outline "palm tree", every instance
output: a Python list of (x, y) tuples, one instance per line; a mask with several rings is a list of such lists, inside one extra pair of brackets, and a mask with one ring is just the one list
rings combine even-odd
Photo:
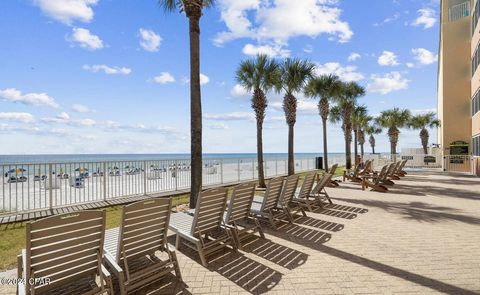
[(394, 158), (396, 154), (396, 149), (398, 142), (400, 132), (400, 128), (406, 127), (409, 122), (411, 115), (409, 110), (401, 110), (397, 108), (386, 110), (387, 111), (382, 111), (380, 115), (376, 120), (377, 124), (384, 128), (388, 129), (388, 134), (391, 146), (391, 154)]
[(335, 98), (336, 104), (331, 110), (330, 115), (330, 121), (333, 123), (342, 123), (342, 129), (344, 133), (345, 143), (346, 165), (347, 170), (352, 168), (351, 155), (352, 131), (352, 115), (355, 109), (357, 99), (365, 94), (365, 89), (361, 86), (355, 82), (347, 82), (349, 83), (342, 82), (339, 93)]
[[(352, 124), (354, 136), (354, 155), (355, 159), (357, 158), (358, 154), (358, 146), (360, 139), (361, 127), (365, 124), (365, 120), (369, 119), (368, 118), (368, 113), (366, 105), (358, 105), (360, 106), (355, 106), (355, 108), (352, 115)], [(363, 157), (363, 150), (364, 136), (363, 138), (363, 142), (361, 145), (361, 154)]]
[(294, 95), (295, 92), (301, 91), (309, 79), (313, 78), (313, 72), (315, 65), (309, 61), (305, 60), (293, 59), (287, 58), (284, 62), (281, 68), (282, 73), (281, 80), (282, 87), (286, 91), (283, 102), (283, 107), (285, 114), (287, 124), (289, 128), (288, 133), (288, 175), (292, 175), (295, 173), (294, 156), (294, 126), (296, 122), (297, 99)]
[(321, 117), (322, 121), (323, 133), (323, 154), (324, 158), (325, 170), (328, 171), (328, 155), (327, 132), (327, 122), (330, 110), (330, 103), (338, 94), (341, 88), (342, 84), (340, 80), (336, 75), (331, 74), (329, 75), (322, 75), (311, 80), (309, 82), (305, 88), (305, 95), (309, 97), (316, 98), (320, 98), (318, 105), (319, 113)]
[(437, 115), (433, 112), (429, 112), (429, 113), (413, 116), (408, 124), (411, 129), (420, 130), (421, 143), (425, 154), (428, 154), (427, 145), (428, 147), (429, 133), (427, 129), (428, 128), (440, 127), (440, 121), (434, 117)]
[(189, 20), (190, 56), (190, 98), (191, 144), (191, 183), (190, 208), (195, 208), (197, 197), (201, 190), (202, 186), (202, 115), (201, 100), (200, 77), (200, 29), (199, 22), (202, 15), (203, 8), (207, 8), (214, 5), (214, 0), (159, 0), (159, 4), (167, 11), (174, 11), (178, 9), (184, 12)]
[(262, 133), (266, 110), (268, 103), (265, 93), (273, 89), (279, 90), (281, 76), (280, 67), (275, 60), (271, 59), (266, 55), (260, 54), (254, 59), (245, 60), (241, 62), (236, 72), (236, 81), (248, 91), (253, 93), (251, 103), (252, 108), (255, 112), (257, 131), (257, 149), (258, 167), (259, 187), (265, 187), (265, 182), (263, 164), (263, 135)]
[(369, 135), (369, 142), (372, 149), (372, 154), (375, 154), (375, 149), (376, 141), (374, 135), (380, 134), (382, 131), (382, 130), (378, 125), (374, 124), (370, 125), (369, 125), (365, 128), (365, 132)]

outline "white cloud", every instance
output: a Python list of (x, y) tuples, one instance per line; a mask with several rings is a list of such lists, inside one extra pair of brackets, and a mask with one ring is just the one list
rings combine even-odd
[(159, 75), (153, 78), (153, 80), (155, 83), (164, 84), (171, 83), (175, 82), (175, 78), (168, 72), (163, 72)]
[(26, 123), (30, 123), (34, 121), (34, 117), (32, 114), (23, 112), (0, 112), (0, 120), (12, 121)]
[(209, 83), (210, 82), (210, 78), (204, 74), (202, 72), (200, 75), (200, 85), (205, 85)]
[(395, 20), (399, 19), (400, 15), (400, 13), (396, 12), (393, 16), (389, 17), (386, 18), (379, 23), (375, 23), (374, 26), (381, 26), (388, 23), (395, 21)]
[(154, 31), (146, 29), (140, 28), (139, 30), (140, 38), (141, 38), (140, 42), (140, 46), (145, 50), (151, 52), (157, 52), (159, 49), (162, 40), (161, 36), (155, 33)]
[(382, 55), (378, 58), (378, 64), (382, 66), (394, 66), (399, 65), (398, 58), (394, 52), (388, 51), (383, 51)]
[(413, 68), (415, 66), (414, 63), (409, 62), (405, 64), (407, 65), (406, 66), (409, 68)]
[(242, 1), (232, 0), (220, 0), (219, 5), (221, 12), (221, 17), (229, 30), (217, 34), (214, 40), (215, 45), (221, 45), (229, 41), (240, 38), (250, 38), (262, 41), (269, 40), (279, 44), (287, 43), (289, 38), (300, 36), (308, 36), (314, 38), (322, 34), (327, 34), (331, 37), (337, 38), (340, 42), (347, 42), (352, 38), (353, 34), (348, 23), (340, 19), (341, 11), (337, 5), (339, 1), (325, 0), (305, 0), (301, 1), (281, 0), (264, 1), (258, 0), (246, 0)]
[(357, 71), (357, 66), (343, 66), (339, 63), (335, 62), (331, 62), (323, 64), (318, 64), (314, 72), (318, 75), (333, 74), (337, 75), (341, 79), (348, 82), (354, 81), (356, 82), (364, 79), (364, 75)]
[(237, 84), (231, 89), (230, 94), (234, 97), (244, 97), (250, 95), (250, 94), (242, 85), (238, 84)]
[(54, 108), (58, 108), (59, 106), (54, 99), (50, 97), (45, 93), (31, 93), (23, 94), (18, 90), (14, 88), (8, 88), (0, 91), (0, 98), (8, 101), (20, 103), (27, 105), (46, 106)]
[(367, 85), (367, 91), (373, 93), (379, 93), (383, 95), (390, 93), (390, 92), (407, 89), (410, 81), (402, 77), (402, 75), (398, 72), (393, 72), (383, 75), (372, 75), (371, 80)]
[(49, 17), (66, 24), (71, 25), (74, 21), (89, 22), (93, 19), (94, 13), (91, 7), (97, 4), (98, 0), (34, 0), (33, 3), (40, 8), (41, 11)]
[(70, 117), (68, 113), (64, 112), (63, 112), (57, 115), (57, 117), (58, 119), (67, 121), (70, 120)]
[[(210, 78), (206, 75), (202, 73), (200, 73), (200, 85), (205, 85), (209, 83), (210, 82)], [(186, 77), (183, 77), (181, 81), (182, 84), (188, 84), (190, 83), (190, 79)]]
[(204, 118), (209, 120), (226, 121), (250, 120), (254, 120), (255, 118), (254, 114), (249, 112), (230, 112), (232, 113), (216, 114), (206, 114), (205, 113)]
[(225, 130), (229, 129), (229, 126), (226, 124), (222, 122), (217, 122), (219, 123), (215, 123), (208, 125), (209, 128), (215, 130)]
[(252, 44), (246, 44), (243, 48), (242, 52), (246, 55), (253, 56), (255, 56), (259, 54), (263, 54), (267, 55), (271, 57), (286, 57), (290, 56), (290, 50), (283, 49), (282, 46), (278, 45), (273, 46), (267, 45), (262, 45), (256, 46)]
[(96, 50), (104, 48), (103, 41), (96, 35), (91, 34), (89, 30), (84, 28), (73, 28), (71, 36), (70, 35), (69, 41), (77, 43), (82, 48), (84, 48), (90, 50)]
[(80, 113), (84, 113), (93, 112), (93, 110), (92, 110), (88, 107), (84, 105), (79, 104), (76, 104), (72, 105), (71, 109), (76, 112)]
[(87, 71), (89, 71), (93, 73), (102, 72), (109, 75), (116, 75), (114, 74), (123, 75), (127, 75), (131, 73), (133, 71), (129, 68), (125, 67), (118, 67), (116, 66), (112, 67), (102, 64), (98, 65), (83, 65), (83, 69)]
[[(303, 114), (314, 115), (318, 114), (318, 107), (317, 102), (316, 100), (308, 99), (304, 97), (299, 97), (297, 100), (297, 111), (299, 114)], [(277, 101), (269, 103), (269, 107), (276, 111), (283, 112), (284, 112), (283, 107), (283, 102), (281, 101)], [(282, 115), (281, 119), (281, 121), (285, 121), (285, 119)], [(270, 120), (278, 120), (278, 118), (274, 118)]]
[(314, 49), (312, 45), (308, 44), (304, 47), (303, 51), (305, 51), (303, 52), (310, 54), (308, 53), (312, 53)]
[(417, 10), (418, 16), (411, 24), (411, 25), (416, 26), (423, 26), (424, 29), (432, 28), (435, 24), (437, 20), (436, 18), (436, 14), (434, 10), (429, 8), (425, 8)]
[(423, 65), (427, 65), (435, 63), (438, 59), (438, 55), (435, 54), (426, 49), (422, 48), (414, 48), (416, 49), (412, 49), (412, 54), (414, 55), (414, 59)]
[(353, 52), (349, 55), (348, 60), (349, 61), (355, 61), (361, 58), (361, 55), (359, 53)]

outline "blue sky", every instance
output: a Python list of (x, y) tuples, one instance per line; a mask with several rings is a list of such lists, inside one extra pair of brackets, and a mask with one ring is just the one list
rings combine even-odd
[[(3, 143), (0, 147), (1, 154), (44, 153), (189, 153), (189, 64), (188, 21), (181, 13), (165, 13), (154, 0), (137, 1), (91, 0), (11, 0), (0, 2), (0, 135)], [(366, 104), (372, 114), (394, 107), (408, 108), (415, 114), (435, 109), (438, 38), (439, 0), (298, 0), (218, 0), (216, 7), (206, 10), (201, 20), (201, 48), (202, 98), (204, 118), (204, 153), (255, 152), (255, 124), (249, 101), (251, 96), (235, 83), (234, 73), (240, 61), (260, 53), (266, 53), (280, 60), (288, 56), (308, 59), (317, 64), (316, 73), (335, 73), (347, 81), (357, 81), (366, 87), (368, 94), (359, 101)], [(317, 152), (322, 150), (322, 131), (315, 101), (299, 94), (299, 115), (296, 126), (296, 152)], [(281, 106), (282, 94), (270, 93), (264, 133), (264, 152), (287, 152), (287, 130)], [(329, 129), (329, 148), (331, 152), (343, 151), (343, 136), (339, 127), (332, 125)], [(420, 147), (418, 131), (403, 130), (399, 147)], [(377, 151), (389, 150), (386, 134), (377, 136)], [(431, 131), (431, 143), (436, 141), (436, 133)]]

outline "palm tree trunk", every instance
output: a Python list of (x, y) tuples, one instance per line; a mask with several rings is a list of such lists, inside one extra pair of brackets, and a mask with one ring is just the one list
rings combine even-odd
[(375, 146), (372, 146), (372, 154), (375, 154)]
[(189, 16), (190, 53), (190, 82), (191, 104), (191, 183), (190, 208), (195, 208), (197, 199), (202, 187), (202, 116), (201, 99), (200, 76), (200, 32), (199, 23), (200, 15)]
[(391, 153), (392, 157), (395, 157), (396, 153), (396, 143), (392, 141), (390, 142), (391, 144)]
[(263, 165), (263, 133), (262, 128), (263, 130), (263, 124), (258, 122), (257, 123), (257, 153), (258, 169), (259, 187), (261, 188), (266, 188), (265, 181)]
[(354, 155), (355, 161), (356, 161), (358, 154), (358, 130), (355, 128), (353, 132), (354, 132)]
[(294, 155), (294, 125), (292, 124), (291, 123), (288, 127), (288, 175), (292, 175), (295, 174)]
[(327, 134), (327, 118), (322, 118), (323, 137), (323, 149), (324, 163), (324, 167), (325, 171), (329, 171), (328, 162), (328, 153)]
[(364, 155), (364, 144), (361, 144), (360, 147), (361, 152), (360, 152), (362, 159)]
[(424, 152), (425, 155), (428, 154), (428, 148), (429, 134), (427, 129), (425, 128), (423, 128), (420, 133), (420, 136), (422, 145)]
[(351, 132), (352, 132), (351, 128), (346, 127), (345, 130), (345, 144), (346, 162), (346, 169), (350, 169), (352, 168), (351, 151), (351, 146), (352, 138)]

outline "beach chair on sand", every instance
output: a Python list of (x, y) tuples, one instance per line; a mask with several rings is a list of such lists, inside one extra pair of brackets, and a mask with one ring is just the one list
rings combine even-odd
[(326, 173), (325, 173), (312, 190), (309, 196), (309, 198), (314, 198), (317, 202), (319, 206), (323, 207), (324, 201), (325, 200), (329, 202), (327, 203), (333, 204), (328, 194), (325, 189), (326, 186), (327, 188), (328, 183), (330, 183), (332, 178), (332, 174)]
[(113, 294), (110, 274), (102, 264), (105, 220), (105, 211), (80, 211), (78, 212), (53, 216), (31, 223), (27, 223), (26, 230), (26, 247), (18, 257), (18, 277), (24, 280), (17, 285), (17, 294)]
[(257, 218), (251, 215), (250, 210), (254, 197), (256, 184), (252, 182), (235, 186), (225, 215), (225, 225), (231, 229), (239, 249), (242, 249), (242, 241), (254, 234), (258, 232), (263, 239), (265, 237), (263, 231)]
[(309, 211), (313, 211), (315, 206), (316, 208), (317, 206), (316, 201), (314, 198), (313, 201), (310, 197), (314, 183), (316, 175), (316, 172), (311, 172), (306, 174), (301, 188), (299, 193), (294, 197), (293, 202), (295, 202), (300, 206), (307, 209)]
[(350, 172), (345, 170), (343, 176), (343, 181), (345, 181), (347, 179), (353, 182), (361, 182), (360, 173), (360, 167), (358, 164), (352, 172)]
[(268, 219), (268, 220), (273, 228), (277, 230), (276, 221), (280, 218), (285, 217), (285, 212), (283, 208), (279, 206), (279, 201), (282, 190), (284, 179), (284, 177), (279, 177), (269, 180), (269, 181), (263, 198), (254, 198), (256, 199), (252, 204), (250, 212), (255, 216)]
[(178, 251), (181, 244), (185, 245), (198, 252), (203, 266), (208, 267), (207, 257), (230, 245), (236, 251), (237, 249), (236, 244), (231, 232), (224, 227), (224, 215), (227, 199), (227, 188), (218, 188), (205, 191), (199, 194), (196, 205), (196, 209), (193, 216), (183, 213), (176, 213), (171, 215), (169, 228), (176, 233), (176, 247)]
[(382, 183), (386, 180), (387, 174), (387, 169), (392, 165), (385, 165), (377, 175), (366, 175), (362, 176), (362, 189), (369, 188), (370, 188), (374, 191), (381, 192), (387, 192), (388, 188), (384, 185)]
[(123, 207), (121, 215), (121, 224), (119, 228), (111, 229), (106, 232), (105, 255), (105, 260), (111, 272), (115, 275), (119, 284), (120, 294), (126, 294), (158, 280), (167, 274), (173, 272), (181, 281), (181, 276), (177, 258), (173, 247), (168, 245), (167, 240), (168, 225), (171, 213), (171, 198), (156, 198), (133, 203)]
[[(339, 182), (337, 180), (331, 179), (330, 183), (327, 184), (327, 187), (337, 187), (339, 186)], [(332, 177), (334, 176), (338, 167), (338, 164), (334, 164), (331, 168), (329, 172), (328, 173), (332, 175)]]

